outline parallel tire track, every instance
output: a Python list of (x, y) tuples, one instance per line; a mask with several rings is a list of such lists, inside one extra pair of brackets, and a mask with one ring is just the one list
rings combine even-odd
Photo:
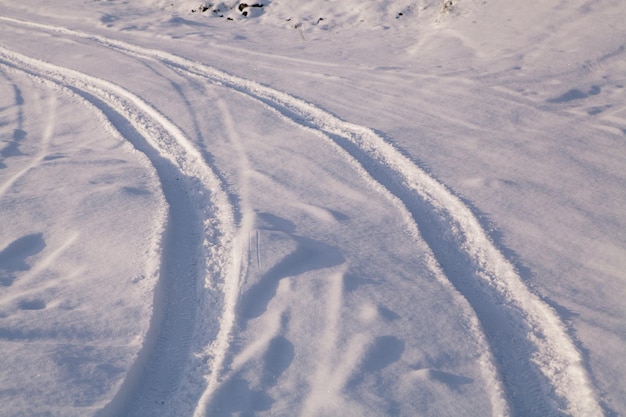
[[(581, 356), (555, 311), (527, 288), (509, 261), (502, 255), (491, 241), (470, 209), (442, 184), (431, 177), (372, 130), (346, 122), (309, 103), (268, 87), (171, 54), (98, 38), (99, 43), (144, 58), (156, 59), (175, 68), (201, 77), (259, 100), (297, 124), (321, 133), (342, 148), (363, 167), (370, 176), (405, 204), (449, 279), (475, 310), (498, 360), (513, 413), (519, 415), (545, 415), (600, 416), (602, 412), (588, 381)], [(511, 343), (512, 338), (523, 335), (522, 343)], [(510, 355), (516, 355), (521, 361), (513, 360)]]
[(603, 414), (589, 381), (581, 356), (563, 324), (554, 310), (528, 289), (513, 266), (494, 245), (471, 210), (455, 195), (373, 131), (365, 127), (346, 122), (314, 105), (274, 89), (162, 51), (147, 49), (119, 41), (62, 28), (4, 18), (0, 19), (11, 23), (82, 38), (137, 57), (159, 61), (171, 67), (239, 92), (264, 103), (294, 123), (317, 132), (342, 148), (376, 181), (405, 205), (450, 281), (472, 306), (489, 340), (490, 345), (497, 359), (512, 412), (517, 415), (546, 415), (599, 416)]

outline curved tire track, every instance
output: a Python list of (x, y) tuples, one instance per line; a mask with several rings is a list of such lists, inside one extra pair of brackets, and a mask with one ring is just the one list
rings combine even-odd
[(490, 345), (497, 359), (512, 414), (521, 416), (546, 415), (599, 416), (602, 412), (588, 381), (581, 356), (555, 311), (527, 288), (513, 266), (498, 250), (489, 238), (472, 212), (460, 199), (370, 129), (346, 122), (309, 103), (273, 89), (164, 52), (148, 50), (114, 41), (107, 46), (133, 54), (159, 60), (171, 66), (240, 92), (264, 103), (298, 125), (316, 131), (334, 142), (356, 160), (373, 179), (405, 205), (449, 280), (471, 305), (488, 337)]
[[(238, 294), (238, 271), (231, 263), (231, 251), (235, 225), (233, 211), (217, 177), (203, 159), (199, 152), (178, 128), (143, 100), (118, 85), (72, 70), (33, 59), (0, 46), (0, 64), (28, 74), (38, 79), (56, 84), (73, 92), (100, 110), (117, 131), (137, 149), (147, 156), (157, 171), (169, 208), (169, 221), (163, 232), (161, 247), (153, 249), (153, 255), (161, 257), (161, 265), (151, 265), (153, 272), (160, 276), (155, 291), (154, 312), (144, 345), (117, 396), (99, 415), (106, 416), (142, 414), (151, 409), (159, 413), (166, 407), (164, 399), (173, 400), (174, 404), (166, 405), (177, 410), (191, 409), (185, 414), (190, 414), (195, 406), (188, 404), (176, 404), (171, 395), (181, 381), (192, 381), (197, 397), (202, 393), (202, 387), (216, 377), (220, 370), (207, 361), (207, 357), (224, 356), (219, 349), (225, 349), (230, 331), (227, 320), (215, 318), (220, 314), (210, 312), (217, 306), (232, 303), (227, 294)], [(193, 395), (193, 387), (186, 392)]]
[(123, 42), (62, 28), (2, 18), (12, 23), (83, 38), (134, 56), (158, 61), (177, 69), (239, 92), (264, 103), (294, 123), (314, 131), (335, 143), (363, 168), (369, 176), (404, 204), (449, 280), (473, 308), (486, 334), (502, 377), (509, 405), (514, 415), (542, 415), (601, 416), (602, 410), (590, 385), (582, 359), (565, 327), (554, 310), (528, 289), (513, 266), (491, 241), (470, 209), (459, 198), (370, 129), (349, 123), (307, 102), (271, 88), (165, 52), (143, 48)]

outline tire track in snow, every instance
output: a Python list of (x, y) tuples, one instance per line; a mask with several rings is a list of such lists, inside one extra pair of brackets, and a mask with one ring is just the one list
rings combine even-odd
[(242, 174), (239, 187), (241, 191), (240, 206), (239, 212), (241, 217), (240, 226), (233, 239), (232, 267), (233, 269), (228, 280), (224, 284), (224, 305), (223, 312), (220, 322), (220, 330), (215, 342), (211, 349), (214, 353), (212, 357), (214, 369), (207, 379), (207, 385), (198, 402), (198, 406), (193, 415), (206, 415), (214, 394), (219, 388), (229, 349), (231, 335), (237, 321), (236, 313), (238, 300), (241, 293), (241, 282), (247, 273), (247, 257), (249, 250), (250, 236), (254, 227), (254, 213), (250, 206), (247, 198), (248, 194), (248, 177), (250, 170), (249, 163), (244, 148), (233, 124), (231, 114), (226, 103), (219, 99), (217, 106), (221, 114), (227, 137), (231, 141), (239, 156), (239, 169)]
[(296, 124), (314, 131), (335, 143), (362, 166), (369, 176), (402, 202), (413, 218), (449, 280), (473, 308), (486, 334), (497, 361), (512, 413), (520, 416), (543, 415), (599, 416), (603, 414), (589, 381), (581, 355), (555, 311), (528, 289), (513, 266), (492, 242), (469, 207), (443, 185), (429, 175), (371, 129), (346, 122), (310, 103), (258, 83), (225, 73), (216, 69), (166, 52), (143, 48), (123, 42), (62, 28), (19, 21), (14, 19), (0, 18), (13, 23), (86, 39), (128, 54), (160, 61), (170, 66), (239, 92), (262, 102)]
[[(165, 196), (170, 206), (169, 223), (162, 236), (164, 247), (153, 251), (156, 256), (161, 251), (162, 260), (160, 278), (156, 288), (154, 311), (151, 325), (141, 352), (116, 398), (102, 410), (101, 415), (117, 415), (142, 414), (154, 407), (157, 414), (163, 411), (164, 401), (185, 375), (195, 388), (197, 398), (209, 379), (204, 375), (219, 375), (207, 358), (225, 356), (218, 351), (226, 346), (230, 328), (214, 329), (227, 320), (209, 320), (220, 314), (210, 313), (218, 305), (229, 302), (228, 290), (238, 295), (238, 269), (234, 268), (235, 279), (231, 279), (233, 272), (230, 253), (235, 225), (232, 208), (218, 178), (204, 161), (200, 153), (178, 128), (142, 99), (119, 86), (104, 80), (28, 57), (0, 46), (0, 64), (26, 73), (38, 79), (57, 84), (75, 93), (100, 110), (122, 136), (148, 157), (159, 175)], [(194, 407), (195, 403), (173, 405), (177, 411), (188, 409), (187, 416)], [(218, 290), (227, 292), (223, 300), (216, 294)], [(206, 318), (197, 322), (194, 330), (194, 316)], [(208, 288), (208, 293), (202, 298), (202, 287)], [(151, 265), (152, 271), (160, 270), (158, 265)], [(188, 389), (187, 394), (194, 395), (193, 388)], [(216, 337), (212, 344), (207, 340)]]
[(264, 103), (297, 124), (320, 133), (337, 144), (362, 165), (370, 176), (404, 204), (413, 217), (448, 278), (474, 309), (488, 337), (499, 366), (512, 412), (517, 415), (557, 415), (564, 413), (574, 416), (597, 416), (603, 414), (589, 383), (581, 356), (555, 311), (527, 288), (511, 264), (495, 247), (469, 208), (443, 185), (431, 177), (372, 130), (346, 122), (304, 101), (270, 88), (167, 53), (98, 38), (99, 43), (136, 55), (159, 60), (171, 66), (240, 92)]

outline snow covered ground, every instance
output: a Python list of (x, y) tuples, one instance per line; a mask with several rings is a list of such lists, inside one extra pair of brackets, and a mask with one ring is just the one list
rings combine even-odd
[(512, 0), (419, 0), (273, 1), (204, 3), (186, 0), (0, 0), (0, 416), (455, 416), (626, 416), (626, 27), (626, 4), (619, 0), (549, 0), (530, 4)]

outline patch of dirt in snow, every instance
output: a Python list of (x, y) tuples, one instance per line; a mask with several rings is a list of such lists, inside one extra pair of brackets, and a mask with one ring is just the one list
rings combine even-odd
[(383, 1), (366, 0), (358, 1), (330, 2), (320, 0), (294, 3), (268, 0), (261, 0), (254, 2), (235, 1), (217, 2), (205, 1), (201, 2), (191, 0), (175, 4), (168, 1), (161, 2), (160, 7), (172, 10), (182, 14), (194, 14), (208, 17), (225, 19), (231, 21), (244, 21), (253, 18), (259, 18), (264, 22), (295, 29), (316, 28), (324, 30), (346, 26), (358, 26), (366, 28), (377, 27), (387, 28), (400, 23), (415, 21), (418, 16), (448, 13), (454, 10), (453, 1), (442, 2), (434, 0), (418, 1), (411, 0)]

